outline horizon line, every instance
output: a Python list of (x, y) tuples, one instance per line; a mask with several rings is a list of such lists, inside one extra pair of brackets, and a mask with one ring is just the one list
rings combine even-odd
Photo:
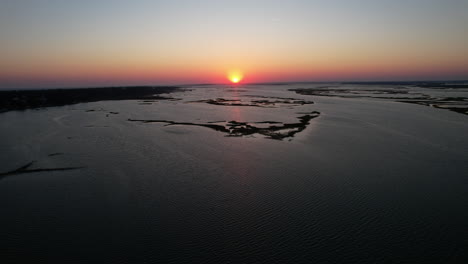
[(446, 79), (444, 80), (413, 80), (380, 81), (310, 81), (295, 81), (273, 82), (261, 82), (239, 83), (235, 84), (226, 82), (224, 83), (198, 83), (176, 84), (159, 84), (137, 85), (117, 85), (78, 86), (50, 87), (42, 87), (4, 88), (0, 88), (0, 91), (30, 90), (49, 90), (72, 89), (81, 89), (104, 88), (125, 88), (148, 87), (175, 87), (198, 86), (223, 85), (237, 86), (248, 85), (277, 85), (300, 84), (328, 84), (332, 83), (337, 84), (376, 84), (374, 85), (383, 84), (381, 85), (390, 84), (407, 84), (409, 85), (419, 83), (445, 83), (449, 82), (456, 83), (463, 83), (468, 82), (468, 79), (462, 80), (457, 79), (455, 80)]

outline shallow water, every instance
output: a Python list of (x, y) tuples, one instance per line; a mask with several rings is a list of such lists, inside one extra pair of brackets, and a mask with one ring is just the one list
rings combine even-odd
[[(0, 179), (0, 249), (2, 258), (16, 262), (32, 258), (35, 262), (80, 263), (92, 262), (109, 263), (461, 263), (468, 261), (468, 197), (468, 116), (446, 110), (373, 98), (347, 98), (301, 95), (287, 89), (304, 88), (304, 84), (287, 85), (200, 86), (168, 95), (179, 100), (99, 102), (0, 114), (0, 173), (14, 170), (35, 160), (29, 169), (80, 168), (73, 170), (14, 174)], [(260, 134), (234, 135), (199, 125), (214, 124), (227, 127), (229, 121), (244, 122), (258, 128), (298, 123), (298, 117), (315, 111), (321, 112), (319, 116), (310, 120), (303, 130), (279, 140)], [(267, 100), (278, 103), (251, 106), (208, 104), (205, 100), (222, 98), (238, 104), (250, 104), (254, 101)], [(128, 119), (169, 121), (183, 124), (133, 122)], [(295, 100), (313, 101), (314, 104), (291, 103)], [(265, 121), (280, 123), (276, 124), (258, 123)]]

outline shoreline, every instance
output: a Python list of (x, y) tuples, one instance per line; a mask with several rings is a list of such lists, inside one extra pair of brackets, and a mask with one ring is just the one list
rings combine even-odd
[(93, 88), (59, 89), (35, 90), (28, 90), (0, 91), (0, 113), (17, 110), (23, 110), (76, 104), (81, 103), (116, 100), (133, 100), (162, 99), (159, 95), (169, 93), (181, 91), (181, 87), (171, 86), (130, 86), (126, 87), (115, 87)]

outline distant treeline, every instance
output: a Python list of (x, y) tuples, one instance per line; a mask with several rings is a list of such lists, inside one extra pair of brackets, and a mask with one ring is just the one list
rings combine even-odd
[(135, 100), (150, 99), (158, 94), (168, 93), (176, 91), (180, 88), (177, 87), (167, 86), (152, 87), (148, 86), (130, 86), (128, 87), (116, 87), (94, 88), (70, 89), (29, 90), (4, 91), (0, 91), (0, 112), (4, 112), (14, 110), (22, 110), (36, 108), (57, 106), (61, 106), (80, 103), (93, 102), (111, 100)]

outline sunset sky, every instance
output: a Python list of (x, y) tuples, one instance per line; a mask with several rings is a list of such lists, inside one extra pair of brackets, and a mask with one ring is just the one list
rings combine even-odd
[(88, 0), (74, 1), (50, 0), (0, 0), (0, 88), (70, 87), (93, 86), (204, 83), (226, 83), (229, 72), (238, 71), (244, 75), (244, 82), (333, 81), (424, 80), (468, 79), (468, 0), (360, 0), (333, 1), (329, 0), (278, 1), (232, 0), (177, 0), (167, 1), (145, 0), (123, 1)]

